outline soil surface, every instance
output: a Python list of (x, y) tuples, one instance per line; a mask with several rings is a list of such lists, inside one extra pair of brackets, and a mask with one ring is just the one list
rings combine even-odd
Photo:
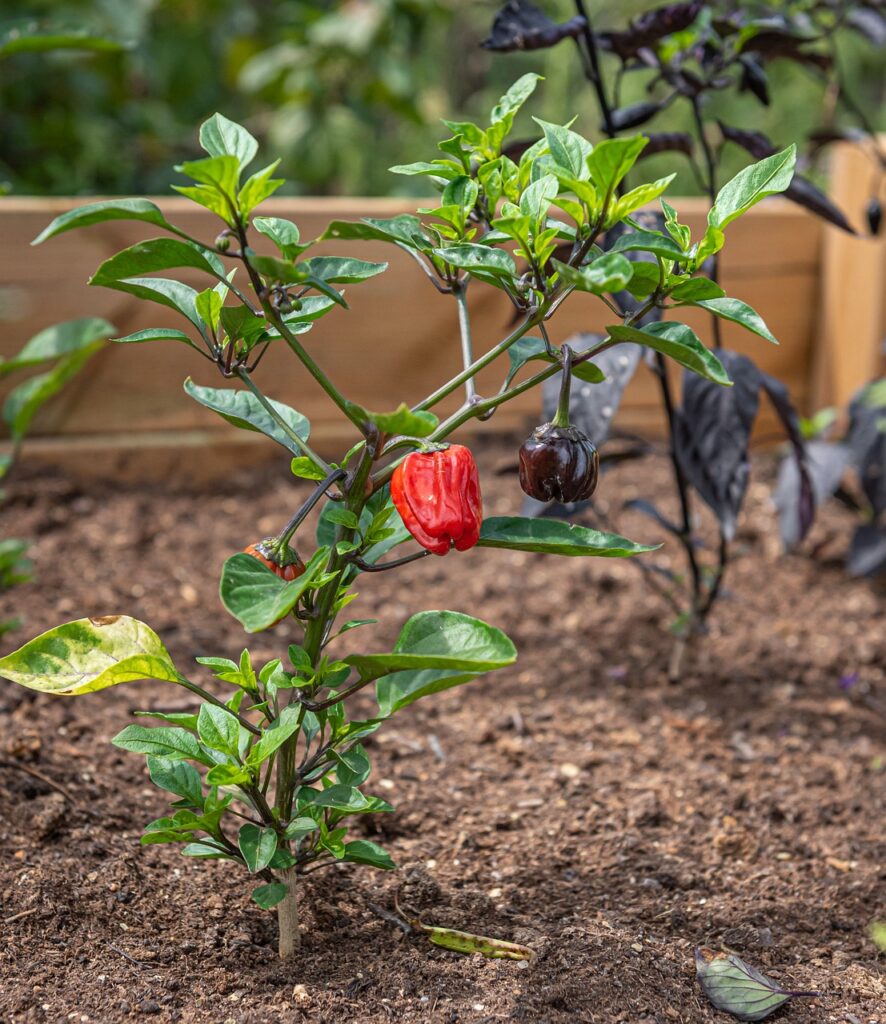
[[(131, 684), (86, 697), (53, 699), (0, 682), (0, 1022), (151, 1020), (201, 1024), (430, 1022), (442, 1024), (729, 1021), (708, 1005), (694, 978), (694, 947), (728, 948), (790, 989), (818, 989), (819, 998), (793, 1001), (774, 1021), (886, 1023), (886, 961), (867, 936), (871, 920), (886, 919), (886, 650), (883, 586), (847, 578), (841, 566), (853, 518), (838, 506), (825, 508), (803, 555), (781, 557), (763, 459), (757, 463), (725, 591), (705, 643), (687, 655), (682, 681), (668, 683), (670, 611), (628, 560), (568, 559), (484, 550), (418, 562), (398, 572), (364, 577), (355, 616), (378, 616), (380, 624), (345, 636), (341, 651), (391, 643), (410, 612), (446, 606), (480, 616), (510, 632), (522, 653), (515, 667), (412, 705), (367, 743), (376, 767), (367, 789), (391, 801), (397, 811), (355, 827), (388, 848), (399, 867), (393, 875), (344, 865), (304, 879), (304, 955), (293, 965), (276, 960), (276, 917), (249, 902), (250, 881), (233, 865), (191, 861), (167, 846), (139, 847), (140, 826), (167, 810), (163, 794), (150, 785), (143, 760), (108, 743), (138, 709), (186, 710), (189, 696), (159, 684)], [(26, 625), (3, 641), (9, 649), (57, 623), (89, 614), (130, 613), (154, 626), (183, 668), (197, 655), (238, 656), (244, 636), (217, 601), (217, 577), (224, 557), (280, 527), (304, 493), (273, 463), (212, 490), (80, 486), (62, 475), (22, 471), (3, 510), (3, 534), (33, 537), (37, 580), (14, 595)], [(537, 953), (531, 964), (488, 960), (435, 949), (420, 932), (407, 935), (389, 920), (397, 890), (424, 921), (525, 943)], [(599, 499), (624, 534), (642, 542), (663, 539), (652, 520), (618, 510), (630, 497), (669, 495), (667, 465), (655, 457), (606, 473)], [(478, 449), (488, 512), (515, 514), (521, 507), (512, 447), (496, 441)], [(257, 660), (279, 655), (297, 628), (290, 622), (251, 639)], [(679, 567), (677, 547), (669, 540), (653, 562)], [(361, 693), (353, 709), (368, 714), (372, 701)]]

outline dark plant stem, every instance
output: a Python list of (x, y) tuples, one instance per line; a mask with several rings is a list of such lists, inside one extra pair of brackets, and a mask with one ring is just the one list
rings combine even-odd
[(278, 536), (275, 545), (280, 549), (284, 549), (303, 521), (332, 484), (346, 476), (345, 470), (337, 468), (330, 471), (322, 481), (317, 484), (313, 493), (309, 496), (292, 517)]
[(576, 11), (585, 21), (585, 28), (581, 37), (584, 43), (588, 59), (588, 63), (586, 71), (588, 79), (595, 90), (603, 119), (604, 131), (609, 138), (614, 138), (616, 134), (612, 119), (612, 113), (602, 76), (598, 50), (591, 20), (584, 0), (575, 0)]
[(670, 439), (670, 457), (681, 508), (682, 529), (679, 536), (686, 554), (692, 580), (692, 611), (693, 619), (696, 614), (702, 594), (702, 583), (701, 574), (692, 539), (692, 516), (688, 482), (679, 461), (675, 441), (676, 433), (676, 411), (665, 361), (661, 353), (656, 353), (656, 368), (660, 383)]
[[(712, 207), (715, 203), (717, 191), (717, 178), (716, 161), (705, 131), (705, 127), (699, 98), (695, 95), (692, 99), (692, 109), (700, 145), (704, 156), (706, 171), (705, 187)], [(721, 325), (718, 317), (712, 314), (710, 318), (711, 322), (715, 349), (719, 351), (722, 347)], [(710, 277), (715, 283), (720, 284), (720, 253), (714, 253), (711, 257), (712, 268)]]
[(362, 572), (380, 572), (399, 567), (422, 559), (431, 554), (431, 551), (423, 550), (383, 563), (369, 563), (360, 558), (355, 558), (352, 563), (357, 566)]

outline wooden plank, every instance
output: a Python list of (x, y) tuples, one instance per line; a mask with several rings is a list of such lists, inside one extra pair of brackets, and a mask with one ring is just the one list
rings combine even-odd
[[(402, 400), (415, 401), (460, 369), (457, 324), (453, 302), (436, 294), (407, 255), (382, 243), (326, 243), (321, 249), (390, 262), (389, 271), (370, 281), (347, 289), (351, 312), (335, 310), (304, 337), (315, 357), (350, 398), (376, 409), (393, 408)], [(149, 326), (181, 326), (172, 311), (105, 289), (87, 287), (88, 274), (117, 250), (156, 233), (149, 225), (119, 221), (68, 233), (32, 249), (27, 245), (52, 217), (84, 200), (8, 198), (0, 200), (0, 218), (7, 243), (0, 252), (0, 287), (12, 293), (0, 353), (7, 356), (48, 323), (85, 315), (106, 315), (124, 334)], [(754, 305), (782, 341), (778, 349), (732, 325), (725, 325), (726, 343), (748, 353), (805, 399), (814, 342), (814, 298), (818, 279), (819, 222), (795, 206), (778, 199), (768, 201), (730, 227), (723, 272), (726, 289)], [(192, 431), (214, 431), (221, 421), (184, 395), (180, 385), (189, 374), (201, 384), (224, 386), (215, 369), (181, 344), (111, 346), (36, 420), (35, 433), (42, 437), (106, 438), (118, 435), (136, 439), (154, 431), (169, 437)], [(298, 408), (312, 420), (316, 443), (341, 439), (342, 422), (317, 386), (282, 345), (269, 352), (258, 377), (271, 395)], [(318, 236), (330, 220), (389, 215), (415, 209), (415, 201), (392, 199), (323, 199), (272, 199), (267, 212), (298, 221), (304, 238)], [(512, 314), (505, 297), (491, 289), (475, 287), (470, 297), (477, 351), (485, 351), (507, 331)], [(573, 296), (551, 324), (553, 339), (559, 342), (577, 332), (604, 328), (612, 315), (591, 296)], [(628, 392), (618, 421), (626, 429), (646, 428), (657, 407), (656, 389), (648, 374), (640, 373)], [(211, 238), (217, 226), (211, 215), (180, 198), (156, 200), (167, 216), (196, 237)], [(538, 395), (529, 393), (500, 410), (490, 425), (500, 429), (517, 429), (537, 416)], [(697, 234), (703, 229), (707, 207), (703, 200), (685, 198), (676, 205)], [(479, 389), (488, 393), (499, 387), (503, 368), (498, 365), (480, 376)], [(686, 318), (702, 333), (708, 330), (707, 318), (692, 313)], [(440, 405), (443, 414), (459, 400)]]
[(842, 144), (835, 148), (832, 160), (831, 195), (859, 234), (856, 238), (827, 224), (823, 229), (822, 286), (816, 356), (812, 370), (812, 387), (815, 408), (835, 405), (843, 410), (854, 393), (871, 379), (886, 372), (883, 344), (886, 327), (886, 229), (877, 237), (869, 236), (864, 210), (873, 193), (879, 189), (879, 199), (886, 207), (886, 177), (873, 169), (870, 157), (857, 146)]

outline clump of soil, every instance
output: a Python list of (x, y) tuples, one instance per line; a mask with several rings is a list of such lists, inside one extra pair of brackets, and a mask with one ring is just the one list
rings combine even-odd
[[(452, 555), (361, 580), (360, 614), (380, 618), (378, 626), (345, 635), (341, 651), (391, 643), (410, 612), (452, 606), (507, 629), (521, 650), (517, 666), (416, 704), (369, 741), (375, 769), (367, 788), (395, 804), (396, 812), (356, 826), (388, 849), (400, 867), (393, 875), (344, 866), (304, 880), (304, 951), (296, 964), (276, 960), (275, 917), (250, 903), (248, 879), (232, 866), (182, 859), (172, 847), (139, 847), (140, 827), (167, 808), (139, 759), (108, 744), (136, 709), (183, 710), (190, 696), (157, 684), (133, 684), (79, 699), (49, 699), (0, 682), (0, 1018), (6, 1022), (153, 1020), (245, 1024), (282, 1020), (327, 1024), (428, 1021), (442, 1024), (700, 1022), (726, 1019), (708, 1007), (694, 980), (693, 947), (728, 947), (788, 988), (820, 990), (820, 999), (792, 1003), (779, 1017), (792, 1022), (886, 1022), (886, 971), (866, 931), (872, 918), (886, 918), (886, 637), (882, 588), (846, 578), (839, 562), (852, 522), (836, 505), (825, 510), (810, 542), (818, 557), (780, 557), (767, 486), (753, 484), (725, 591), (706, 642), (687, 656), (683, 680), (668, 684), (668, 611), (628, 561), (552, 558), (495, 550)], [(153, 625), (183, 668), (198, 654), (237, 656), (245, 638), (217, 601), (217, 574), (225, 556), (280, 527), (302, 496), (281, 467), (260, 470), (214, 489), (82, 487), (60, 474), (24, 475), (4, 509), (4, 533), (33, 537), (38, 582), (16, 591), (16, 611), (27, 621), (6, 648), (60, 622), (87, 614), (130, 613)], [(433, 948), (421, 934), (406, 935), (388, 919), (396, 891), (428, 922), (522, 942), (538, 953), (531, 965), (462, 956)], [(513, 515), (521, 505), (512, 446), (497, 442), (479, 451), (487, 511)], [(600, 497), (611, 516), (631, 497), (668, 493), (667, 467), (651, 459), (605, 474)], [(666, 540), (655, 561), (678, 568), (679, 554), (650, 521), (634, 513), (617, 516), (620, 531), (638, 541)], [(249, 640), (257, 660), (278, 654), (296, 628), (289, 624)]]

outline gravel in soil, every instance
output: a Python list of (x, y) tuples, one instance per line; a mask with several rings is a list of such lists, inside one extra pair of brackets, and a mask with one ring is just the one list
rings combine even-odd
[[(669, 611), (625, 560), (562, 559), (493, 550), (429, 560), (362, 580), (358, 614), (379, 617), (372, 646), (392, 642), (408, 614), (427, 607), (455, 607), (507, 629), (522, 652), (515, 667), (418, 703), (369, 740), (375, 770), (367, 788), (395, 804), (396, 812), (355, 826), (390, 850), (399, 867), (393, 875), (342, 866), (304, 879), (304, 955), (291, 965), (275, 959), (275, 917), (249, 902), (249, 881), (234, 866), (182, 859), (172, 847), (138, 845), (141, 826), (167, 808), (139, 759), (109, 745), (135, 709), (185, 710), (189, 696), (156, 684), (132, 684), (83, 698), (52, 699), (0, 683), (0, 1020), (7, 1022), (156, 1020), (206, 1024), (431, 1022), (435, 1024), (701, 1022), (729, 1019), (708, 1006), (694, 981), (693, 947), (727, 947), (789, 988), (819, 990), (820, 998), (793, 1002), (778, 1019), (802, 1022), (886, 1022), (886, 970), (866, 932), (873, 918), (886, 918), (886, 644), (883, 588), (845, 577), (840, 562), (853, 520), (836, 506), (825, 509), (809, 543), (817, 557), (781, 557), (766, 483), (752, 484), (724, 595), (705, 642), (688, 654), (680, 683), (667, 682)], [(132, 613), (157, 629), (182, 667), (203, 653), (237, 657), (244, 635), (217, 602), (217, 578), (224, 557), (280, 527), (304, 493), (273, 465), (197, 493), (182, 488), (82, 486), (60, 474), (23, 472), (4, 508), (4, 534), (32, 537), (37, 581), (15, 592), (16, 612), (27, 620), (6, 649), (59, 622), (89, 614)], [(397, 891), (426, 922), (522, 942), (538, 954), (531, 964), (467, 957), (433, 948), (421, 934), (406, 935), (387, 918)], [(668, 494), (665, 463), (651, 459), (606, 473), (599, 499), (612, 515), (631, 497)], [(512, 447), (497, 441), (479, 449), (488, 512), (515, 513), (521, 504)], [(297, 628), (289, 623), (249, 640), (258, 660), (277, 655)], [(629, 512), (617, 518), (622, 532), (638, 541), (666, 540), (650, 520)], [(678, 554), (670, 541), (653, 560), (678, 567)], [(369, 641), (369, 630), (348, 634), (342, 649)]]

